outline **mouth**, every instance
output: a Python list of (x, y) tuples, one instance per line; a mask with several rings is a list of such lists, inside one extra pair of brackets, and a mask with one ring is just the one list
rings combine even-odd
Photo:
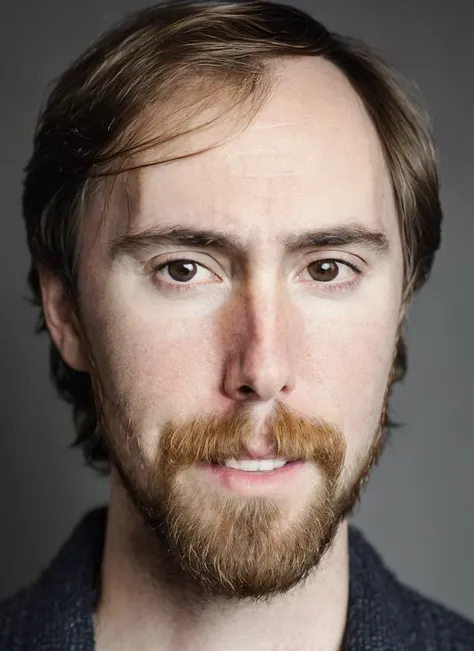
[(308, 464), (300, 460), (276, 459), (230, 459), (223, 462), (206, 464), (201, 464), (201, 469), (210, 480), (231, 493), (246, 496), (271, 496), (286, 488), (290, 488), (291, 484), (295, 482), (303, 469)]
[(212, 465), (217, 465), (245, 472), (271, 472), (279, 469), (296, 462), (296, 459), (266, 458), (264, 459), (229, 459), (222, 462), (217, 462)]

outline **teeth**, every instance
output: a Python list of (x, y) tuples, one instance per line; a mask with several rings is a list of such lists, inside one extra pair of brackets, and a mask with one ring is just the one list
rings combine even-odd
[(238, 460), (236, 459), (230, 459), (225, 461), (225, 466), (231, 468), (250, 472), (263, 471), (271, 471), (283, 467), (288, 461), (284, 459)]

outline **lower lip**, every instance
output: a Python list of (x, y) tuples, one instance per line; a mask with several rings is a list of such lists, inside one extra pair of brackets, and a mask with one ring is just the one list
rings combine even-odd
[(270, 495), (276, 491), (290, 485), (300, 473), (306, 462), (301, 461), (291, 462), (280, 468), (270, 471), (246, 471), (230, 468), (223, 465), (211, 464), (204, 464), (201, 466), (204, 471), (209, 474), (223, 487), (233, 493), (244, 495)]

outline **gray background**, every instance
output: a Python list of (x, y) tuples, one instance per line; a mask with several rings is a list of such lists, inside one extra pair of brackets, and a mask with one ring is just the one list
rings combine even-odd
[[(474, 618), (474, 541), (473, 468), (474, 464), (473, 297), (473, 125), (472, 35), (474, 31), (474, 0), (311, 0), (294, 2), (333, 28), (368, 40), (418, 86), (432, 115), (440, 153), (445, 213), (444, 242), (430, 283), (423, 291), (410, 314), (408, 339), (410, 355), (409, 377), (395, 395), (395, 415), (408, 425), (394, 434), (391, 445), (371, 481), (356, 520), (399, 576), (411, 585)], [(0, 294), (2, 298), (0, 391), (2, 426), (0, 468), (0, 597), (31, 580), (49, 560), (84, 511), (107, 498), (107, 484), (82, 467), (80, 454), (67, 448), (73, 434), (68, 410), (56, 397), (48, 381), (46, 338), (32, 335), (36, 312), (25, 302), (27, 257), (20, 207), (21, 173), (29, 155), (35, 116), (48, 84), (96, 35), (122, 13), (144, 5), (136, 0), (20, 0), (2, 5), (0, 33), (1, 232), (0, 241)]]

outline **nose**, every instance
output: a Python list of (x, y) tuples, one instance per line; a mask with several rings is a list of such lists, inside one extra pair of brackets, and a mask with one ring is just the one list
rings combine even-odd
[(226, 361), (224, 388), (226, 395), (233, 400), (247, 401), (256, 400), (265, 402), (291, 393), (295, 387), (294, 350), (293, 342), (297, 336), (295, 318), (295, 307), (290, 305), (288, 297), (282, 288), (270, 290), (261, 288), (259, 292), (256, 288), (246, 291), (240, 296), (231, 319), (229, 335), (231, 339), (230, 352)]

